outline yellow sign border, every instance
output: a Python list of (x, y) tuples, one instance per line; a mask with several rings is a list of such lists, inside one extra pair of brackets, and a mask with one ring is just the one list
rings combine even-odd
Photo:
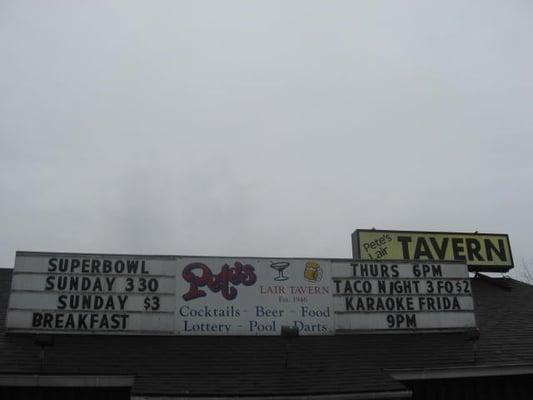
[[(466, 263), (470, 271), (474, 272), (478, 271), (491, 272), (506, 272), (515, 267), (509, 238), (508, 234), (473, 232), (459, 232), (437, 231), (422, 231), (400, 230), (356, 229), (352, 234), (352, 239), (353, 257), (360, 260), (380, 262), (380, 259), (372, 258), (364, 255), (361, 247), (360, 238), (360, 234), (368, 232), (376, 234), (406, 234), (414, 236), (435, 235), (445, 235), (462, 237), (483, 236), (497, 236), (504, 239), (509, 252), (509, 262), (505, 264), (470, 264), (468, 260), (463, 261), (455, 259), (436, 259), (433, 261), (448, 262), (459, 262)], [(419, 260), (424, 262), (431, 261), (426, 258)], [(381, 260), (389, 262), (388, 257)], [(402, 260), (407, 261), (404, 257)]]

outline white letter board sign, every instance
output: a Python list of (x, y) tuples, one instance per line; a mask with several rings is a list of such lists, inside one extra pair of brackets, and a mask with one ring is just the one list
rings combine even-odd
[(9, 331), (45, 333), (169, 335), (280, 335), (283, 326), (297, 329), (300, 335), (327, 335), (364, 331), (412, 331), (430, 329), (467, 328), (475, 326), (472, 295), (466, 266), (452, 263), (429, 264), (401, 263), (338, 262), (327, 259), (195, 257), (18, 252), (13, 273), (6, 326)]

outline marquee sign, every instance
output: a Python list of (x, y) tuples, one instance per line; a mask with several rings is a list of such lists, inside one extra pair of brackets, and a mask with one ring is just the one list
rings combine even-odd
[(358, 261), (349, 266), (334, 264), (332, 266), (335, 319), (336, 332), (364, 330), (397, 330), (440, 329), (476, 326), (471, 286), (466, 266), (461, 264), (383, 263), (373, 263)]
[(325, 259), (282, 258), (234, 258), (17, 252), (6, 324), (8, 330), (15, 332), (98, 334), (177, 335), (280, 335), (284, 326), (296, 328), (300, 335), (326, 335), (364, 330), (401, 330), (465, 328), (475, 325), (470, 285), (466, 265), (348, 262)]
[(7, 318), (7, 328), (25, 331), (38, 331), (72, 333), (117, 333), (172, 334), (174, 330), (175, 296), (175, 262), (173, 257), (155, 257), (83, 254), (18, 253), (16, 258)]
[(508, 234), (468, 233), (428, 232), (405, 231), (375, 230), (357, 229), (352, 235), (352, 242), (354, 259), (385, 261), (393, 260), (452, 261), (466, 263), (471, 271), (505, 272), (514, 267)]

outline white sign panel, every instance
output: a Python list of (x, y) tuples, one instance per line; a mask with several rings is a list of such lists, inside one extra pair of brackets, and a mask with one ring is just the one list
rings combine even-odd
[(24, 331), (40, 331), (66, 333), (126, 333), (149, 334), (174, 334), (175, 298), (175, 259), (171, 257), (155, 257), (67, 254), (23, 253), (17, 255), (13, 276), (7, 321), (8, 329)]
[(292, 328), (302, 335), (322, 335), (369, 330), (405, 330), (466, 328), (475, 326), (471, 288), (466, 266), (458, 264), (371, 263), (367, 262), (344, 263), (323, 259), (283, 258), (240, 258), (79, 254), (18, 252), (16, 258), (6, 323), (8, 330), (22, 332), (171, 335), (280, 335), (284, 327)]
[(280, 335), (282, 326), (296, 327), (301, 335), (325, 335), (334, 333), (331, 280), (330, 275), (330, 261), (306, 259), (179, 258), (176, 285), (177, 299), (176, 333), (183, 335)]
[(409, 263), (375, 263), (359, 261), (352, 264), (332, 263), (332, 273), (335, 319), (335, 327), (338, 332), (364, 330), (413, 330), (475, 327), (474, 306), (470, 282), (466, 265), (441, 263), (437, 264)]

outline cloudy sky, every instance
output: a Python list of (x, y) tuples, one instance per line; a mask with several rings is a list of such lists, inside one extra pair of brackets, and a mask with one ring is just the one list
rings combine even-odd
[(46, 1), (2, 1), (0, 5), (0, 266), (12, 266), (16, 250), (214, 255), (351, 257), (350, 233), (357, 228), (378, 228), (502, 232), (510, 234), (516, 264), (533, 261), (533, 5), (532, 1), (285, 1)]

